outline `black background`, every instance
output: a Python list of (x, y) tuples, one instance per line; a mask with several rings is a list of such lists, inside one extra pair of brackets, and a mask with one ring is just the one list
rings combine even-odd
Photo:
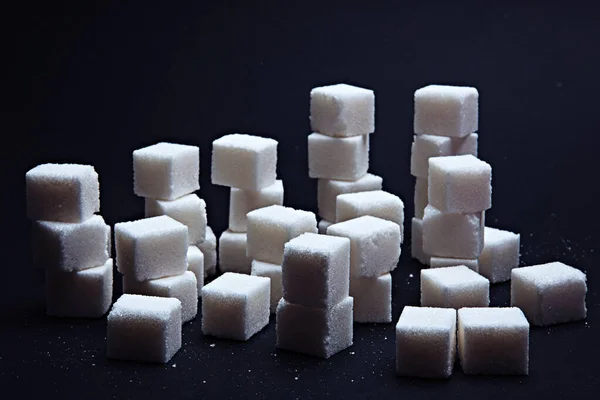
[[(4, 111), (2, 170), (4, 217), (2, 305), (0, 309), (0, 387), (7, 393), (85, 398), (182, 397), (188, 398), (283, 397), (287, 398), (445, 396), (592, 398), (600, 390), (598, 272), (598, 191), (600, 28), (595, 3), (499, 2), (285, 2), (151, 2), (19, 2), (20, 8), (3, 11), (3, 38), (8, 42), (3, 53)], [(312, 87), (344, 81), (376, 90), (376, 131), (371, 140), (371, 171), (384, 177), (384, 188), (405, 200), (407, 218), (412, 215), (413, 180), (409, 168), (414, 90), (431, 83), (477, 86), (480, 93), (480, 157), (493, 166), (493, 208), (487, 214), (487, 224), (521, 233), (523, 265), (560, 260), (588, 272), (588, 321), (547, 328), (531, 328), (529, 377), (468, 377), (457, 367), (451, 379), (440, 382), (394, 377), (394, 324), (355, 326), (355, 345), (326, 361), (274, 350), (274, 323), (245, 344), (203, 337), (198, 320), (184, 327), (182, 350), (165, 366), (108, 361), (105, 356), (105, 320), (59, 320), (44, 316), (43, 285), (30, 267), (29, 241), (30, 224), (25, 217), (24, 174), (29, 169), (44, 162), (75, 162), (95, 165), (101, 180), (101, 213), (110, 224), (142, 217), (143, 200), (132, 195), (132, 150), (164, 140), (201, 146), (201, 195), (208, 203), (209, 223), (218, 235), (227, 226), (228, 190), (210, 184), (210, 142), (225, 133), (240, 132), (271, 136), (279, 141), (278, 175), (284, 180), (286, 205), (311, 210), (316, 209), (316, 182), (308, 178), (306, 140), (309, 130), (309, 92)], [(418, 305), (419, 264), (410, 259), (409, 239), (394, 275), (393, 316), (395, 323), (404, 305)], [(493, 306), (509, 305), (509, 283), (492, 287)]]

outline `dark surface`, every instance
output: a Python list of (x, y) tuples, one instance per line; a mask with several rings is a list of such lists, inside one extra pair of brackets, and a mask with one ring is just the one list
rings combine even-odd
[[(326, 5), (285, 2), (264, 5), (248, 2), (210, 4), (199, 2), (169, 2), (170, 6), (135, 5), (20, 3), (22, 10), (4, 13), (4, 38), (11, 42), (4, 53), (3, 93), (8, 101), (4, 114), (2, 173), (4, 192), (3, 288), (0, 292), (0, 387), (4, 391), (69, 398), (254, 397), (312, 398), (445, 396), (593, 398), (599, 391), (599, 279), (598, 186), (598, 83), (600, 26), (594, 6), (570, 2), (560, 6), (531, 2), (497, 5), (482, 1), (458, 7), (455, 2), (421, 3), (413, 6), (349, 1)], [(285, 182), (285, 205), (316, 210), (316, 182), (308, 178), (306, 144), (310, 88), (341, 81), (375, 89), (377, 102), (376, 133), (372, 136), (371, 171), (384, 177), (384, 188), (404, 198), (408, 218), (413, 212), (409, 166), (414, 90), (430, 83), (467, 84), (480, 91), (480, 157), (493, 165), (493, 209), (486, 214), (489, 225), (521, 232), (523, 263), (529, 265), (558, 259), (588, 272), (588, 321), (530, 331), (530, 377), (468, 377), (458, 367), (450, 380), (439, 382), (394, 377), (394, 324), (356, 326), (354, 346), (326, 361), (274, 350), (274, 324), (244, 344), (203, 337), (198, 320), (184, 327), (183, 348), (167, 366), (108, 361), (105, 357), (105, 321), (59, 320), (44, 316), (43, 285), (30, 268), (29, 223), (25, 218), (24, 172), (38, 164), (51, 161), (93, 164), (100, 174), (102, 214), (110, 224), (143, 216), (143, 200), (133, 195), (131, 151), (164, 139), (201, 146), (201, 196), (207, 200), (210, 226), (219, 234), (227, 225), (228, 191), (210, 184), (210, 142), (223, 134), (238, 131), (272, 136), (279, 141), (279, 175)], [(419, 264), (410, 259), (409, 239), (394, 275), (393, 316), (395, 323), (404, 305), (418, 305)], [(492, 287), (492, 306), (509, 305), (509, 283)]]

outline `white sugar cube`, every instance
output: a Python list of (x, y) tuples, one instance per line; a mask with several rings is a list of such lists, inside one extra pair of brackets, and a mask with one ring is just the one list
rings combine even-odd
[(374, 278), (394, 270), (399, 260), (401, 250), (399, 245), (401, 237), (400, 228), (396, 223), (372, 216), (366, 215), (329, 226), (327, 235), (349, 238), (351, 244), (350, 251), (350, 275), (355, 276)]
[(429, 159), (428, 192), (429, 204), (446, 213), (473, 213), (487, 210), (491, 208), (492, 200), (491, 173), (491, 166), (485, 162), (471, 155), (461, 155), (463, 156), (433, 157)]
[(295, 237), (307, 232), (317, 233), (317, 224), (315, 214), (311, 212), (276, 205), (255, 210), (247, 214), (248, 228), (247, 236), (248, 240), (247, 245), (247, 255), (251, 259), (267, 262), (278, 265), (283, 263), (284, 244)]
[(353, 344), (353, 297), (347, 297), (330, 309), (306, 307), (281, 299), (276, 311), (276, 344), (277, 348), (326, 359), (347, 348)]
[(217, 239), (211, 227), (207, 225), (206, 232), (205, 241), (197, 245), (200, 250), (203, 254), (204, 258), (204, 277), (211, 277), (216, 274), (217, 260)]
[(188, 241), (190, 245), (200, 243), (205, 240), (205, 236), (207, 223), (206, 206), (205, 201), (194, 194), (189, 194), (174, 200), (157, 200), (149, 198), (145, 198), (145, 218), (166, 215), (183, 224), (188, 227)]
[(332, 137), (313, 132), (308, 138), (308, 155), (309, 177), (312, 178), (338, 180), (355, 181), (365, 176), (369, 167), (369, 135), (365, 135), (341, 138)]
[(325, 308), (331, 308), (349, 295), (350, 240), (346, 238), (322, 235), (311, 233), (305, 233), (291, 240), (285, 244), (285, 251), (282, 268), (283, 297), (289, 302), (308, 307)]
[(440, 257), (453, 258), (475, 259), (479, 257), (482, 251), (484, 243), (484, 212), (464, 214), (458, 214), (444, 213), (430, 205), (425, 208), (423, 223), (423, 251), (427, 254)]
[(382, 178), (372, 174), (368, 173), (355, 181), (330, 180), (324, 179), (319, 179), (317, 188), (318, 200), (318, 208), (319, 216), (324, 219), (330, 221), (335, 221), (336, 217), (336, 202), (337, 196), (341, 194), (380, 190), (382, 189)]
[(513, 269), (511, 279), (511, 305), (520, 308), (525, 314), (532, 325), (541, 326), (547, 326), (585, 319), (587, 315), (586, 300), (587, 287), (585, 274), (579, 270), (559, 262), (554, 262), (533, 266)]
[(182, 274), (187, 270), (188, 230), (186, 226), (167, 216), (159, 216), (130, 222), (116, 223), (115, 228), (116, 259), (118, 271), (138, 281), (153, 279)]
[(188, 271), (190, 271), (195, 275), (197, 284), (197, 293), (199, 297), (201, 289), (204, 285), (204, 255), (200, 249), (195, 245), (191, 245), (188, 249), (187, 255), (188, 267)]
[(199, 189), (199, 171), (200, 167), (199, 150), (197, 146), (161, 142), (133, 152), (134, 188), (134, 192), (137, 196), (156, 199), (173, 200), (185, 195), (190, 194)]
[(511, 277), (511, 271), (519, 266), (520, 254), (520, 235), (508, 231), (485, 227), (484, 236), (484, 246), (481, 254), (479, 258), (479, 273), (489, 279), (491, 283), (496, 283), (508, 281)]
[(87, 220), (95, 213), (100, 211), (99, 188), (98, 175), (93, 166), (74, 164), (42, 164), (26, 172), (26, 189), (27, 217), (32, 220), (79, 223)]
[(282, 267), (279, 265), (272, 264), (259, 261), (253, 260), (252, 265), (251, 275), (265, 277), (269, 278), (271, 282), (270, 305), (270, 311), (273, 315), (276, 311), (277, 305), (282, 297), (283, 290), (282, 285)]
[(411, 149), (411, 159), (410, 163), (411, 175), (421, 178), (427, 179), (429, 167), (429, 158), (434, 157), (450, 156), (454, 155), (452, 139), (448, 137), (432, 135), (416, 135), (414, 137)]
[(260, 190), (255, 191), (232, 188), (230, 190), (229, 223), (228, 229), (235, 232), (247, 232), (247, 213), (257, 209), (273, 205), (282, 205), (284, 197), (284, 188), (281, 180), (276, 180), (275, 183)]
[(326, 234), (327, 232), (328, 227), (335, 223), (325, 220), (323, 219), (318, 222), (318, 233), (321, 234)]
[(146, 362), (167, 363), (181, 347), (182, 341), (182, 330), (181, 303), (178, 299), (127, 294), (123, 294), (114, 304), (107, 318), (107, 357), (115, 359)]
[(426, 307), (436, 307), (453, 308), (457, 309), (463, 307), (485, 307), (489, 306), (489, 281), (466, 266), (455, 266), (453, 267), (447, 267), (421, 270), (421, 306)]
[(476, 157), (478, 156), (478, 133), (473, 133), (466, 136), (459, 138), (451, 138), (452, 142), (452, 155), (472, 155)]
[(411, 254), (412, 258), (417, 259), (421, 263), (425, 265), (429, 265), (431, 257), (423, 252), (423, 221), (417, 218), (413, 218), (411, 224)]
[(372, 90), (345, 84), (336, 84), (328, 86), (318, 87), (311, 90), (310, 111), (311, 130), (325, 135), (337, 137), (344, 137), (369, 134), (375, 131), (375, 96)]
[(414, 130), (416, 134), (438, 135), (452, 137), (463, 137), (478, 130), (478, 101), (479, 95), (477, 89), (472, 87), (441, 85), (429, 85), (414, 92)]
[(221, 272), (233, 272), (246, 274), (250, 274), (251, 270), (251, 265), (252, 259), (247, 256), (247, 234), (243, 233), (233, 232), (229, 230), (225, 230), (219, 238), (218, 254), (219, 252), (219, 268)]
[(457, 341), (456, 334), (456, 310), (444, 308), (437, 308), (405, 306), (396, 325), (396, 374), (402, 376), (429, 378), (447, 378), (451, 376), (455, 362)]
[(245, 341), (264, 328), (269, 323), (270, 309), (270, 278), (227, 272), (202, 288), (202, 330), (204, 334), (227, 339)]
[(528, 375), (529, 369), (529, 324), (522, 311), (518, 308), (486, 308), (463, 308), (458, 311), (458, 346), (460, 362), (464, 373), (468, 375)]
[(415, 185), (414, 202), (414, 206), (415, 218), (422, 219), (424, 215), (424, 211), (428, 204), (428, 180), (425, 178), (416, 178)]
[(354, 300), (354, 310), (353, 314), (354, 322), (361, 323), (388, 323), (392, 321), (392, 280), (390, 272), (374, 278), (350, 277), (350, 295)]
[(431, 257), (429, 266), (432, 268), (439, 268), (455, 266), (463, 265), (476, 272), (481, 273), (479, 270), (479, 260), (475, 259), (459, 259), (453, 258), (435, 257)]
[(72, 317), (98, 318), (106, 314), (112, 302), (113, 282), (113, 260), (109, 259), (103, 265), (81, 271), (68, 272), (46, 269), (46, 311), (49, 316)]
[(277, 152), (278, 142), (273, 139), (245, 134), (230, 134), (213, 141), (211, 179), (213, 184), (248, 190), (259, 190), (274, 184), (276, 180)]

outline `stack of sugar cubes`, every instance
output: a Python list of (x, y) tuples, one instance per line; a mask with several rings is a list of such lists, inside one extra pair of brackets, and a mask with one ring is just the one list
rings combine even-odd
[(45, 270), (46, 282), (46, 311), (48, 315), (63, 317), (78, 317), (97, 318), (103, 316), (108, 310), (112, 302), (113, 282), (113, 261), (111, 257), (111, 230), (102, 217), (96, 214), (100, 211), (99, 180), (98, 175), (92, 166), (73, 164), (41, 164), (26, 173), (27, 216), (33, 223), (33, 241), (34, 265)]

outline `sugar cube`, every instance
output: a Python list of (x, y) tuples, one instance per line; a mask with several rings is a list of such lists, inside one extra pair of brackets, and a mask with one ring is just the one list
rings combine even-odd
[(464, 214), (458, 214), (444, 213), (430, 205), (425, 208), (423, 223), (423, 251), (427, 254), (440, 257), (449, 258), (454, 258), (475, 259), (479, 257), (482, 251), (484, 242), (484, 212)]
[(453, 267), (447, 267), (421, 270), (421, 306), (426, 307), (436, 307), (453, 308), (457, 309), (463, 307), (485, 307), (489, 306), (489, 281), (466, 266), (455, 266)]
[(257, 191), (244, 190), (235, 188), (230, 189), (229, 225), (229, 230), (236, 232), (247, 232), (247, 213), (257, 209), (273, 205), (282, 205), (284, 197), (284, 188), (281, 180), (276, 180), (274, 184)]
[(188, 227), (188, 241), (190, 245), (204, 242), (207, 223), (206, 206), (205, 201), (194, 194), (189, 194), (174, 200), (159, 200), (148, 198), (145, 199), (145, 216), (148, 218), (162, 215), (166, 215), (183, 224)]
[(411, 252), (412, 258), (417, 259), (421, 264), (429, 265), (431, 257), (424, 253), (423, 248), (423, 221), (417, 218), (413, 218), (411, 224)]
[(197, 245), (200, 250), (203, 254), (204, 258), (204, 274), (205, 278), (214, 276), (216, 274), (217, 258), (217, 239), (211, 227), (207, 225), (206, 232), (205, 241)]
[(200, 249), (195, 245), (191, 245), (188, 249), (187, 255), (188, 267), (188, 271), (190, 271), (195, 275), (197, 284), (197, 293), (199, 297), (201, 289), (204, 285), (204, 255)]
[(482, 252), (479, 258), (479, 273), (489, 279), (491, 283), (496, 283), (508, 281), (511, 277), (511, 271), (519, 266), (520, 252), (520, 235), (508, 231), (485, 227), (484, 234), (484, 244)]
[(271, 282), (270, 303), (270, 311), (273, 315), (276, 311), (277, 305), (282, 297), (283, 290), (282, 287), (282, 266), (268, 263), (260, 261), (252, 260), (252, 266), (251, 275), (265, 277), (269, 278)]
[(452, 155), (466, 155), (470, 154), (476, 157), (478, 156), (478, 133), (473, 133), (466, 136), (459, 138), (451, 138), (452, 144)]
[(312, 178), (338, 180), (355, 181), (365, 176), (369, 167), (369, 135), (365, 135), (341, 138), (327, 136), (319, 133), (312, 133), (308, 138), (308, 155), (309, 177)]
[(335, 221), (336, 217), (336, 202), (337, 196), (341, 194), (380, 190), (382, 189), (382, 178), (372, 174), (368, 173), (355, 181), (332, 180), (322, 179), (318, 179), (317, 195), (318, 193), (318, 208), (319, 216), (324, 219), (330, 221)]
[(380, 276), (372, 278), (354, 277), (350, 277), (350, 295), (354, 300), (354, 310), (353, 314), (354, 322), (361, 323), (388, 323), (392, 321), (392, 279), (390, 273), (386, 273)]
[(321, 234), (326, 234), (327, 232), (328, 227), (335, 223), (325, 220), (323, 219), (318, 222), (318, 233)]
[(459, 259), (453, 258), (435, 257), (431, 257), (429, 266), (432, 268), (438, 268), (456, 266), (463, 265), (476, 272), (480, 273), (479, 268), (479, 260), (475, 259)]
[(422, 219), (424, 215), (424, 211), (428, 204), (428, 180), (425, 178), (416, 178), (415, 185), (414, 202), (414, 206), (415, 218)]
[(587, 287), (585, 274), (579, 270), (559, 262), (550, 263), (513, 269), (511, 279), (511, 305), (520, 308), (525, 314), (532, 325), (541, 326), (547, 326), (585, 319), (587, 315), (586, 300)]
[(411, 149), (411, 159), (410, 163), (411, 175), (415, 176), (415, 177), (427, 179), (428, 177), (429, 163), (429, 158), (434, 157), (450, 156), (455, 155), (453, 152), (453, 144), (450, 137), (431, 135), (416, 135), (414, 137)]
[(220, 235), (218, 248), (219, 256), (219, 268), (221, 272), (234, 272), (246, 274), (250, 274), (251, 270), (251, 265), (252, 259), (247, 256), (247, 234), (226, 230)]

